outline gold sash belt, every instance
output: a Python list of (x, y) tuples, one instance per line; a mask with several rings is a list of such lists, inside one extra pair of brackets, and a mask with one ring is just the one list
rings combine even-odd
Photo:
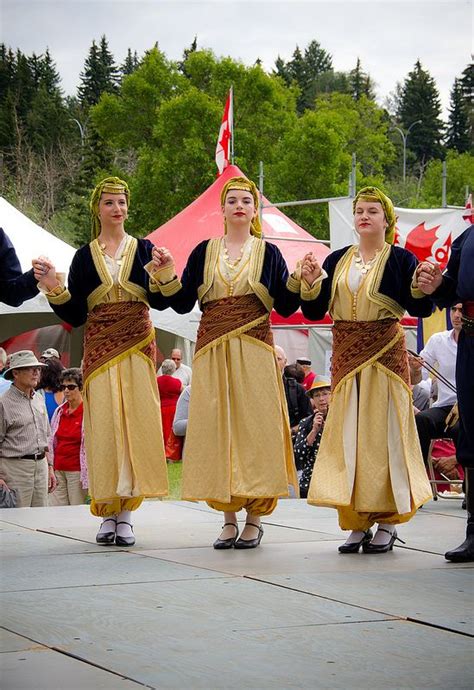
[(113, 365), (133, 352), (140, 352), (150, 359), (154, 366), (156, 361), (156, 350), (154, 329), (149, 316), (148, 306), (141, 302), (117, 302), (97, 305), (89, 314), (85, 331), (83, 369), (85, 384), (94, 375)]

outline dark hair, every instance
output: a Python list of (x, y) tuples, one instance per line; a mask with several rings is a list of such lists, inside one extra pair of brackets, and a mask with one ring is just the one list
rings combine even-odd
[(46, 359), (43, 363), (47, 366), (41, 367), (41, 376), (39, 384), (37, 388), (40, 389), (50, 389), (54, 392), (59, 391), (60, 379), (60, 375), (64, 368), (60, 361), (56, 359)]
[(298, 383), (302, 383), (304, 381), (306, 374), (303, 368), (300, 363), (295, 363), (296, 372), (296, 376), (295, 377)]
[(60, 381), (62, 384), (66, 380), (71, 380), (75, 382), (78, 386), (80, 390), (82, 390), (83, 384), (83, 378), (81, 369), (76, 367), (70, 367), (72, 368), (63, 369), (60, 376)]
[(285, 377), (290, 378), (294, 378), (298, 383), (302, 383), (305, 377), (305, 373), (302, 367), (296, 363), (286, 365), (284, 369), (284, 373)]

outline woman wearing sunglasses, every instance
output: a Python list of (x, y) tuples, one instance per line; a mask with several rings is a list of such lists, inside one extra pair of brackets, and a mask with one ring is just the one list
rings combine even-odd
[(60, 376), (60, 390), (64, 392), (65, 402), (56, 409), (51, 420), (51, 433), (49, 441), (49, 450), (57, 481), (57, 488), (54, 493), (50, 494), (49, 505), (54, 506), (84, 504), (87, 493), (87, 474), (85, 462), (83, 424), (82, 375), (80, 368), (70, 368), (63, 370)]

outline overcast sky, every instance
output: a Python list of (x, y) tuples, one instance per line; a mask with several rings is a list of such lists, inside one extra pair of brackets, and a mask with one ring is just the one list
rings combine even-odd
[(374, 0), (367, 2), (356, 0), (285, 0), (206, 0), (0, 0), (2, 42), (27, 54), (40, 53), (48, 46), (59, 70), (66, 94), (75, 94), (84, 61), (93, 39), (99, 41), (102, 34), (106, 35), (112, 53), (119, 64), (130, 47), (140, 55), (157, 42), (169, 59), (179, 59), (196, 34), (199, 48), (211, 48), (217, 56), (228, 55), (251, 66), (259, 56), (266, 70), (271, 70), (278, 55), (289, 60), (297, 43), (302, 49), (314, 38), (332, 55), (334, 68), (338, 70), (352, 70), (359, 56), (363, 67), (376, 82), (378, 99), (381, 103), (398, 82), (404, 79), (418, 58), (435, 79), (441, 96), (445, 118), (454, 77), (459, 76), (471, 59), (473, 23), (473, 0)]

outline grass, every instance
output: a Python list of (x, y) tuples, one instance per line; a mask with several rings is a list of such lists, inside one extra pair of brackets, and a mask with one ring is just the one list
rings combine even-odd
[(181, 500), (181, 491), (182, 469), (182, 462), (177, 462), (175, 463), (168, 463), (167, 466), (168, 474), (169, 490), (169, 494), (164, 500)]

